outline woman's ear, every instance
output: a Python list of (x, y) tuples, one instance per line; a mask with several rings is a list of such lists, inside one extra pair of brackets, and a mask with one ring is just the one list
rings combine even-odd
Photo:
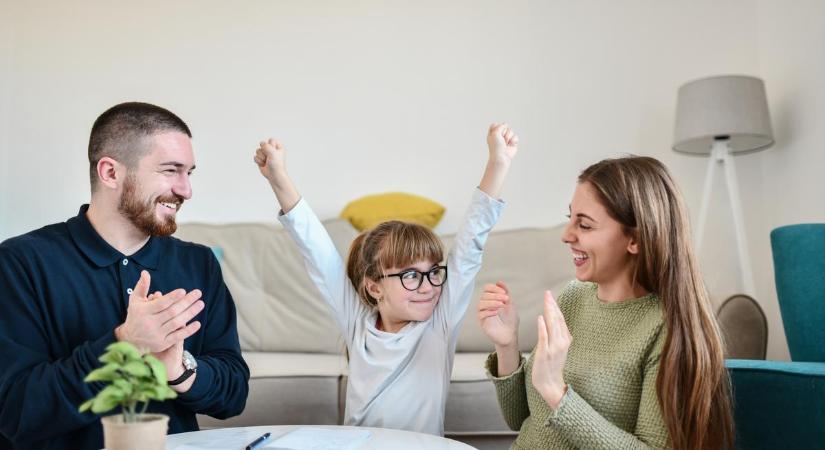
[(639, 253), (639, 249), (637, 233), (635, 232), (630, 232), (629, 238), (627, 246), (627, 250), (629, 254), (636, 255)]

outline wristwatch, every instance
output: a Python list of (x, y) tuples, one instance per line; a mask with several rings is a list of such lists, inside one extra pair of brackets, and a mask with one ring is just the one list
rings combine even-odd
[(174, 380), (168, 381), (168, 385), (172, 386), (181, 384), (194, 374), (196, 373), (197, 369), (197, 360), (188, 351), (184, 350), (182, 357), (182, 364), (185, 370), (179, 377)]

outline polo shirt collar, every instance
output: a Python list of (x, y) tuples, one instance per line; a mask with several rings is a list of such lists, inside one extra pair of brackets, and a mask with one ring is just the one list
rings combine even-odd
[[(85, 204), (80, 207), (78, 214), (66, 222), (70, 235), (77, 246), (91, 261), (99, 267), (110, 266), (125, 257), (122, 253), (115, 249), (100, 236), (94, 228), (86, 215), (89, 205)], [(143, 247), (129, 257), (145, 268), (153, 270), (157, 268), (160, 258), (164, 241), (169, 238), (151, 237)]]

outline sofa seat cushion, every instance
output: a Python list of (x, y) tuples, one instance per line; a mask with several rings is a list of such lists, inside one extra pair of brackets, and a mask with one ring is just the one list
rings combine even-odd
[(341, 354), (308, 353), (265, 352), (243, 352), (243, 356), (250, 370), (250, 378), (305, 377), (338, 377), (347, 373), (346, 358)]
[(342, 354), (260, 352), (244, 352), (243, 356), (250, 370), (249, 392), (246, 407), (241, 415), (225, 420), (218, 420), (205, 416), (198, 416), (199, 425), (204, 428), (270, 425), (287, 425), (310, 424), (333, 425), (340, 424), (341, 412), (339, 401), (340, 380), (346, 371), (346, 362)]
[(494, 385), (487, 377), (484, 365), (488, 353), (476, 352), (456, 354), (445, 415), (445, 433), (456, 436), (465, 433), (476, 433), (480, 430), (494, 434), (512, 434), (503, 419), (497, 401)]

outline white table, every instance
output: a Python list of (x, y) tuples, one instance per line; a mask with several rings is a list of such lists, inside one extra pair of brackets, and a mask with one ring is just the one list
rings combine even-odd
[(262, 447), (275, 441), (280, 437), (299, 428), (313, 428), (335, 430), (365, 430), (370, 432), (370, 438), (357, 449), (360, 450), (473, 450), (471, 446), (449, 439), (421, 433), (389, 429), (361, 427), (298, 425), (287, 426), (264, 426), (229, 428), (215, 429), (167, 435), (166, 450), (185, 449), (213, 449), (242, 450), (248, 444), (265, 433), (270, 432), (271, 436)]

